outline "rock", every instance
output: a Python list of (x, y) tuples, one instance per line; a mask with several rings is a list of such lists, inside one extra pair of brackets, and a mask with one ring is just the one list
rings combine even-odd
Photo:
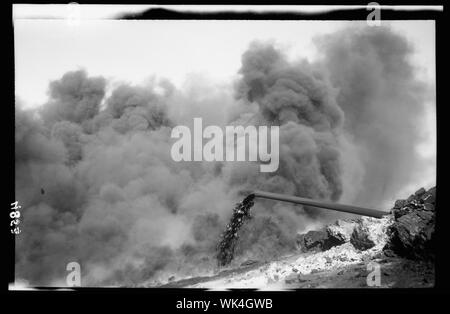
[(401, 215), (395, 215), (395, 222), (389, 227), (388, 232), (389, 240), (383, 250), (389, 254), (391, 252), (399, 256), (415, 259), (430, 259), (434, 258), (434, 243), (433, 239), (435, 222), (435, 187), (426, 192), (421, 191), (420, 196), (423, 204), (418, 203), (417, 200), (413, 200), (407, 204), (408, 210)]
[(394, 251), (399, 255), (416, 258), (419, 257), (426, 257), (423, 255), (428, 255), (427, 252), (432, 241), (432, 237), (434, 233), (434, 213), (427, 211), (420, 212), (416, 212), (400, 217), (394, 224), (391, 229), (392, 231), (392, 239), (395, 244), (394, 247)]
[(419, 196), (423, 195), (426, 191), (423, 187), (421, 188), (414, 193), (416, 194), (413, 194), (417, 197), (421, 197)]
[(366, 225), (365, 227), (363, 224), (359, 224), (354, 230), (351, 236), (351, 238), (350, 243), (357, 249), (362, 250), (366, 250), (371, 248), (375, 246), (376, 245), (374, 241), (370, 238), (369, 230)]
[(328, 238), (328, 236), (327, 232), (323, 231), (319, 231), (313, 230), (314, 231), (310, 231), (305, 234), (300, 234), (297, 239), (297, 243), (302, 252), (313, 251), (320, 251), (324, 248), (324, 244)]
[(434, 204), (435, 202), (435, 197), (432, 193), (428, 193), (428, 192), (424, 194), (421, 199), (424, 202), (422, 203), (429, 204)]
[[(405, 201), (401, 200), (397, 200), (392, 211), (396, 220), (403, 216), (417, 209), (422, 208), (424, 203), (434, 204), (434, 199), (433, 195), (425, 190), (426, 189), (421, 188), (412, 195)], [(428, 209), (431, 207), (427, 207), (427, 211)]]
[(383, 247), (388, 239), (386, 232), (389, 225), (391, 225), (393, 219), (392, 216), (386, 216), (383, 218), (379, 219), (368, 217), (362, 217), (358, 220), (358, 224), (355, 228), (352, 234), (350, 241), (354, 248), (361, 250), (365, 250), (373, 248), (375, 246)]
[(403, 207), (404, 207), (407, 202), (406, 200), (398, 200), (395, 202), (394, 209), (399, 209)]
[(331, 247), (339, 245), (345, 242), (340, 241), (335, 238), (330, 236), (326, 230), (314, 230), (308, 232), (305, 234), (299, 234), (297, 238), (297, 244), (299, 248), (302, 252), (311, 252), (324, 251), (330, 249)]
[(410, 208), (407, 206), (403, 206), (403, 207), (396, 209), (393, 211), (394, 216), (396, 219), (406, 214), (410, 211)]
[(349, 242), (354, 229), (357, 225), (357, 222), (353, 220), (337, 220), (335, 223), (326, 227), (326, 230), (330, 238), (335, 240), (336, 243), (340, 243), (342, 244), (346, 242)]
[(436, 194), (436, 187), (432, 187), (434, 188), (430, 188), (428, 191), (428, 193), (432, 194), (435, 198)]
[(326, 232), (322, 231), (310, 231), (305, 235), (304, 239), (305, 247), (308, 249), (319, 247), (321, 250), (323, 247), (325, 242), (328, 238), (328, 234)]
[(337, 220), (334, 224), (328, 225), (325, 229), (316, 231), (310, 231), (305, 234), (299, 234), (297, 240), (298, 247), (303, 252), (315, 252), (326, 251), (334, 247), (343, 245), (347, 243), (353, 248), (361, 250), (366, 250), (379, 244), (381, 249), (387, 240), (386, 231), (387, 227), (392, 221), (392, 216), (379, 219), (368, 217), (362, 217), (358, 219), (350, 220)]

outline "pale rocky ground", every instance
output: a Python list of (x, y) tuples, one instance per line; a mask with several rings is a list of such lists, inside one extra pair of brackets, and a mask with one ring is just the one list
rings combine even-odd
[[(208, 288), (213, 290), (238, 289), (282, 290), (304, 288), (383, 288), (434, 287), (434, 267), (432, 263), (418, 260), (410, 260), (382, 251), (389, 239), (387, 230), (394, 221), (394, 217), (392, 214), (380, 219), (364, 217), (353, 220), (339, 220), (334, 224), (327, 226), (327, 232), (341, 237), (345, 243), (323, 251), (297, 253), (283, 257), (278, 260), (264, 263), (256, 261), (252, 264), (233, 269), (228, 269), (214, 276), (192, 278), (170, 283), (162, 287)], [(375, 246), (368, 249), (356, 249), (351, 239), (355, 226), (361, 228)], [(380, 283), (372, 283), (373, 276), (369, 276), (375, 269), (375, 265), (379, 265)]]
[(370, 232), (376, 245), (370, 249), (363, 251), (358, 250), (349, 242), (333, 247), (327, 251), (314, 253), (303, 253), (290, 256), (278, 261), (274, 261), (240, 273), (234, 273), (215, 279), (185, 286), (191, 288), (207, 288), (217, 290), (233, 288), (253, 288), (265, 290), (277, 290), (301, 288), (353, 288), (370, 287), (367, 282), (367, 277), (374, 269), (374, 262), (380, 265), (380, 287), (403, 287), (412, 285), (419, 287), (433, 286), (432, 273), (426, 281), (420, 282), (423, 276), (420, 265), (400, 258), (391, 258), (384, 255), (382, 250), (387, 240), (386, 229), (392, 221), (392, 216), (381, 219), (369, 218), (362, 218)]

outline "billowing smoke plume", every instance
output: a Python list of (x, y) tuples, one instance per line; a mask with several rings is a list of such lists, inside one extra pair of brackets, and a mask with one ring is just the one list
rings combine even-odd
[[(25, 111), (16, 105), (16, 197), (22, 207), (22, 233), (17, 237), (16, 256), (16, 278), (25, 279), (33, 285), (65, 285), (67, 263), (74, 261), (81, 264), (83, 285), (151, 285), (169, 278), (205, 274), (216, 270), (215, 249), (233, 206), (239, 200), (238, 191), (245, 189), (258, 189), (338, 202), (346, 193), (369, 203), (383, 196), (378, 187), (395, 190), (412, 179), (405, 170), (417, 162), (412, 149), (419, 138), (414, 124), (422, 111), (424, 88), (416, 79), (407, 56), (412, 52), (403, 38), (383, 28), (340, 33), (318, 41), (324, 56), (313, 65), (306, 60), (291, 62), (270, 44), (255, 43), (243, 54), (239, 80), (234, 85), (234, 94), (223, 88), (203, 87), (198, 83), (179, 90), (166, 81), (153, 81), (144, 86), (118, 85), (106, 96), (107, 81), (100, 77), (91, 77), (83, 70), (69, 72), (50, 84), (49, 101), (36, 111)], [(190, 125), (194, 116), (203, 117), (206, 124), (280, 125), (280, 167), (275, 173), (261, 173), (256, 162), (174, 162), (170, 155), (172, 127), (179, 124)], [(252, 220), (241, 229), (240, 240), (236, 248), (236, 264), (248, 258), (270, 259), (295, 249), (295, 234), (316, 223), (320, 210), (269, 201), (257, 201), (252, 211)]]
[(44, 121), (50, 124), (57, 121), (68, 121), (76, 123), (81, 123), (94, 117), (99, 111), (99, 105), (105, 94), (105, 79), (99, 77), (91, 78), (87, 78), (87, 73), (83, 70), (75, 72), (67, 73), (59, 80), (51, 82), (49, 88), (49, 94), (50, 100), (43, 109), (41, 114)]
[(408, 182), (415, 182), (423, 173), (422, 169), (424, 161), (417, 157), (416, 146), (423, 140), (423, 118), (426, 101), (430, 101), (430, 90), (416, 75), (417, 68), (410, 62), (413, 48), (402, 36), (378, 27), (356, 29), (346, 29), (316, 40), (322, 54), (321, 63), (328, 72), (332, 83), (339, 91), (337, 102), (345, 113), (345, 129), (351, 137), (357, 148), (359, 160), (356, 162), (362, 164), (362, 173), (358, 173), (352, 180), (361, 180), (359, 184), (360, 190), (353, 191), (356, 203), (363, 203), (368, 206), (379, 206), (382, 201), (401, 189)]
[(315, 72), (306, 61), (296, 64), (289, 63), (284, 56), (271, 45), (253, 44), (243, 56), (241, 72), (243, 77), (239, 90), (247, 101), (258, 104), (258, 124), (267, 125), (280, 125), (280, 170), (268, 181), (275, 181), (280, 191), (321, 199), (327, 199), (338, 200), (342, 192), (342, 185), (340, 177), (340, 155), (338, 145), (338, 135), (345, 115), (336, 103), (334, 90), (320, 74)]

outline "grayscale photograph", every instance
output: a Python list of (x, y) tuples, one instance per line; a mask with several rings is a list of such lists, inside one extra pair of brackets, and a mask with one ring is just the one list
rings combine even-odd
[[(14, 57), (15, 192), (9, 212), (11, 235), (14, 239), (14, 282), (9, 284), (9, 290), (32, 290), (40, 288), (173, 288), (214, 290), (245, 289), (272, 291), (312, 289), (435, 288), (436, 156), (436, 22), (432, 19), (383, 19), (383, 11), (365, 9), (359, 19), (284, 19), (132, 18), (141, 6), (39, 5), (15, 4), (13, 8)], [(180, 298), (171, 308), (212, 308), (226, 305)]]

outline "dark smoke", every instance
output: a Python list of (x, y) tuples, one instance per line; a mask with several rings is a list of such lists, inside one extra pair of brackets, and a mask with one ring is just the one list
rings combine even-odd
[(100, 77), (96, 77), (88, 78), (86, 71), (80, 70), (66, 73), (60, 80), (51, 82), (49, 86), (49, 94), (50, 100), (43, 108), (41, 115), (46, 122), (50, 124), (57, 121), (68, 121), (76, 123), (81, 123), (92, 118), (98, 114), (100, 103), (105, 94), (105, 88), (106, 82), (104, 78)]
[(263, 125), (280, 125), (280, 169), (270, 178), (264, 178), (265, 181), (278, 183), (276, 189), (281, 192), (305, 196), (312, 198), (338, 200), (342, 192), (341, 170), (339, 144), (339, 137), (344, 115), (335, 100), (335, 92), (331, 85), (305, 61), (294, 64), (289, 63), (283, 54), (270, 45), (254, 43), (243, 56), (241, 69), (242, 79), (240, 83), (238, 97), (243, 98), (250, 103), (256, 103), (258, 107), (258, 117), (256, 123)]
[(339, 91), (337, 102), (345, 113), (345, 130), (350, 134), (357, 148), (364, 173), (358, 175), (362, 180), (359, 185), (362, 189), (356, 193), (354, 202), (376, 207), (385, 199), (402, 188), (406, 182), (415, 182), (421, 175), (424, 161), (420, 159), (415, 151), (417, 144), (423, 141), (423, 126), (421, 125), (426, 101), (430, 99), (430, 88), (416, 76), (417, 67), (411, 63), (412, 45), (400, 35), (380, 27), (348, 29), (317, 39), (318, 49), (322, 54), (321, 63), (328, 72), (332, 83)]
[[(420, 141), (419, 124), (426, 93), (425, 85), (418, 80), (409, 59), (412, 49), (402, 37), (384, 28), (343, 31), (317, 40), (322, 54), (320, 61), (312, 64), (306, 60), (292, 62), (270, 44), (255, 43), (244, 53), (239, 77), (233, 94), (225, 88), (201, 81), (179, 90), (166, 81), (154, 81), (142, 86), (120, 84), (106, 94), (107, 82), (103, 77), (91, 77), (83, 70), (69, 72), (49, 85), (49, 101), (36, 111), (26, 111), (16, 105), (15, 159), (16, 179), (16, 197), (22, 207), (22, 232), (16, 240), (16, 278), (26, 280), (32, 285), (65, 285), (67, 263), (74, 261), (81, 263), (82, 285), (93, 286), (117, 285), (134, 286), (155, 285), (173, 276), (178, 278), (213, 273), (216, 268), (217, 243), (230, 216), (230, 204), (235, 203), (240, 190), (255, 189), (339, 202), (344, 196), (368, 206), (383, 199), (386, 193), (395, 193), (419, 175), (420, 160), (414, 154), (414, 145)], [(261, 173), (256, 162), (206, 162), (176, 163), (170, 157), (170, 130), (175, 125), (191, 125), (195, 116), (201, 116), (205, 124), (226, 125), (280, 125), (280, 167), (275, 173)], [(296, 233), (336, 216), (300, 206), (261, 200), (252, 207), (252, 218), (239, 230), (239, 242), (226, 242), (236, 264), (247, 258), (269, 259), (293, 251)], [(230, 261), (228, 252), (221, 260)]]

